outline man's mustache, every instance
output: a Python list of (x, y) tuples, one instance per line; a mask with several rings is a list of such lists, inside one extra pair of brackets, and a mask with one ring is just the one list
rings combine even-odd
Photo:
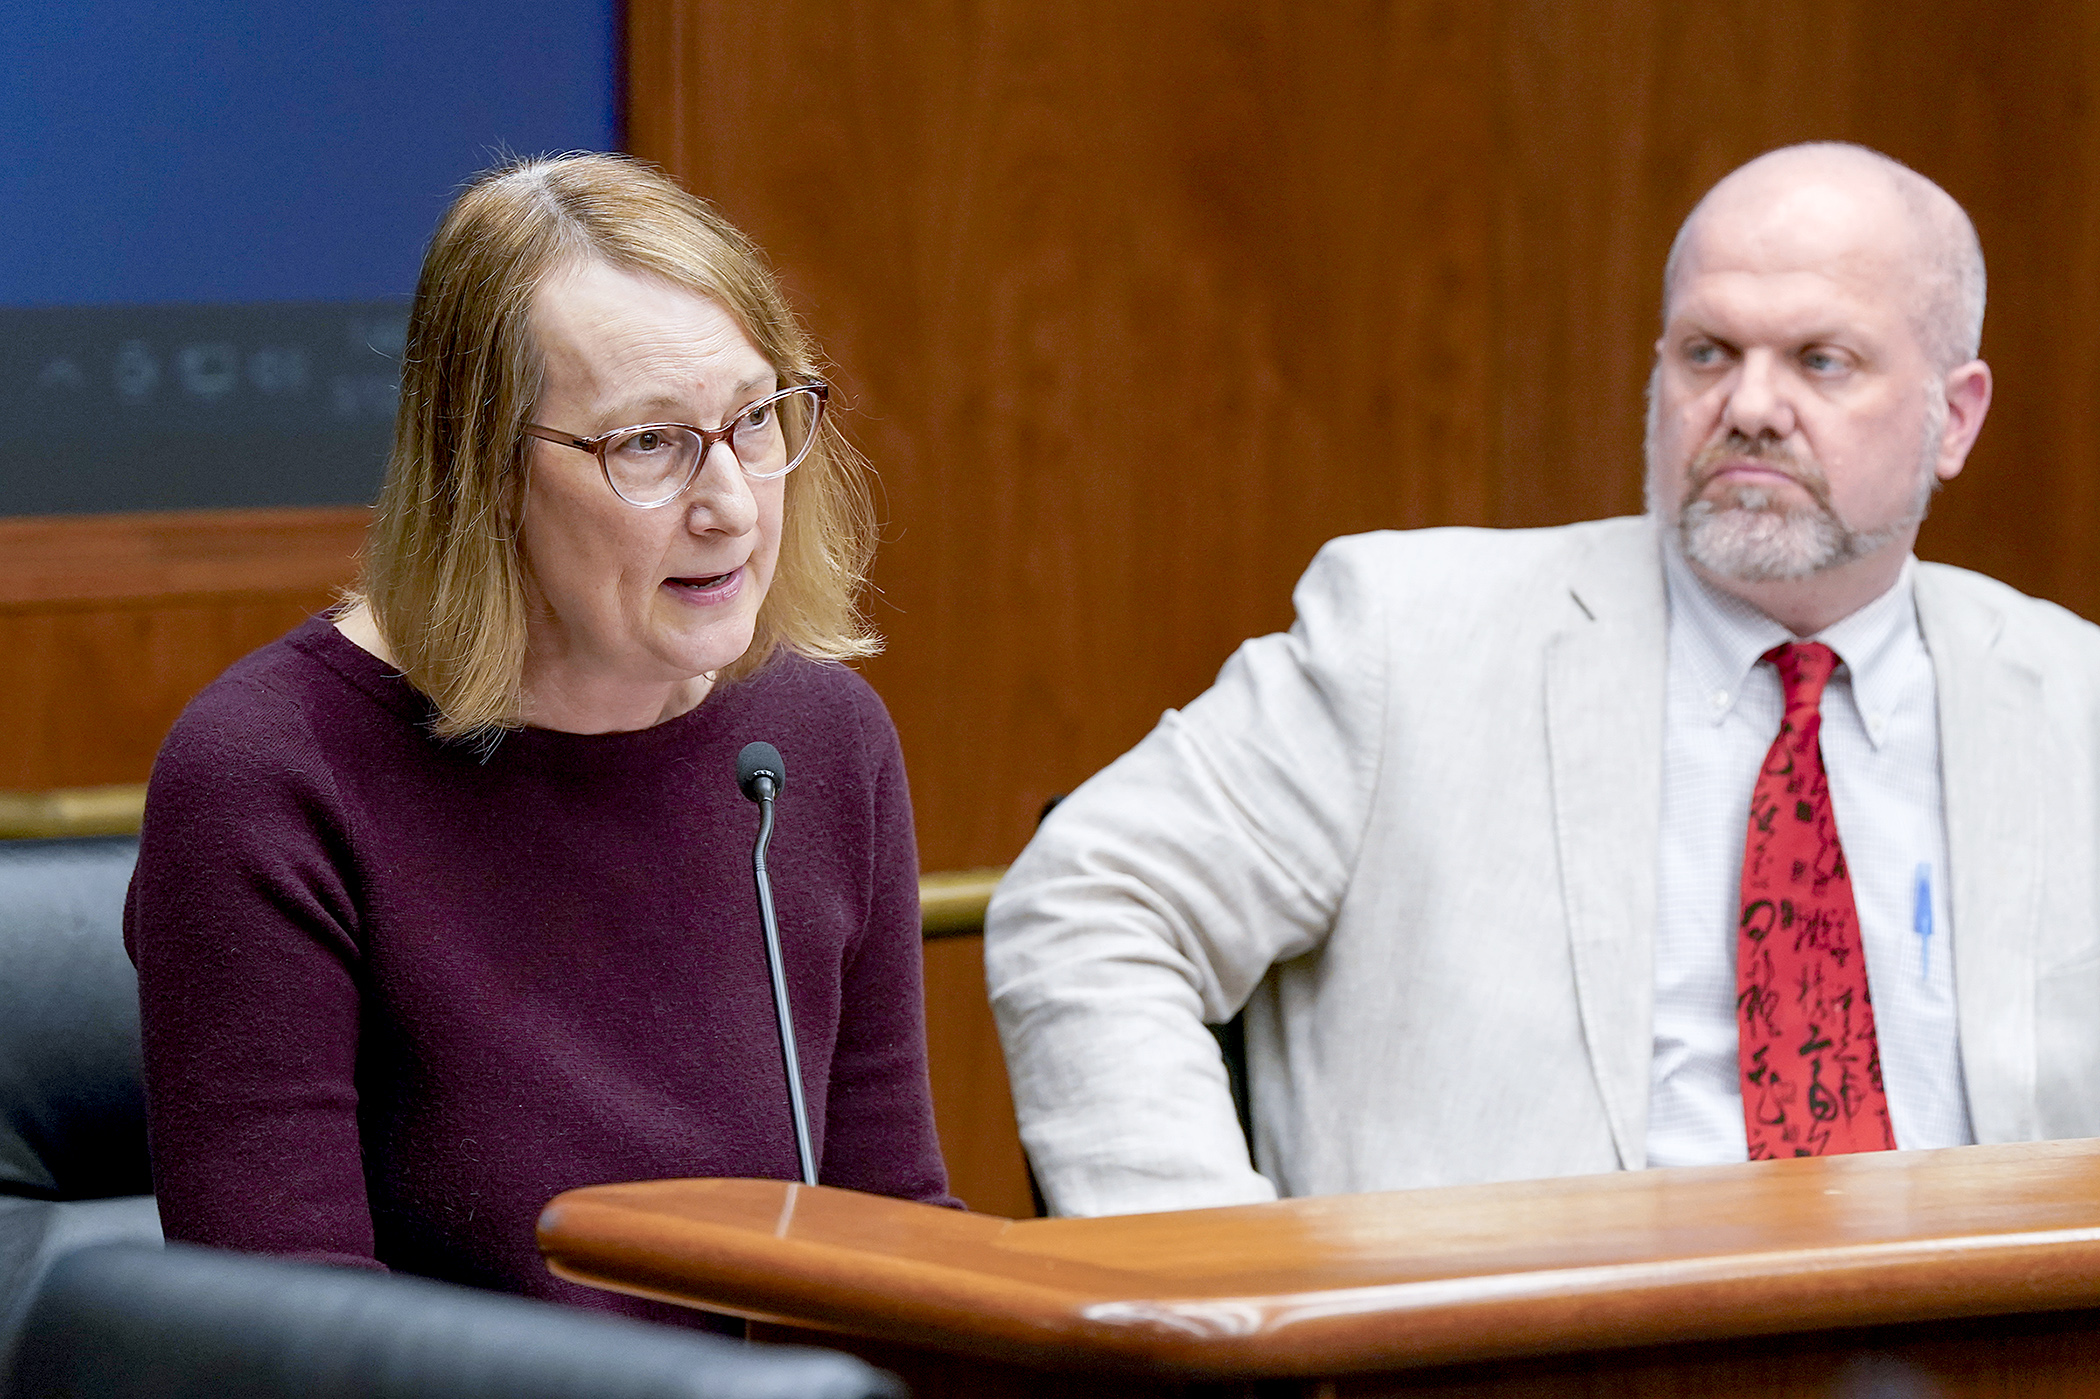
[(1690, 462), (1684, 504), (1688, 506), (1699, 500), (1722, 471), (1740, 462), (1754, 462), (1782, 475), (1802, 489), (1826, 517), (1837, 518), (1827, 478), (1814, 460), (1802, 457), (1782, 443), (1732, 432), (1728, 437), (1701, 450)]

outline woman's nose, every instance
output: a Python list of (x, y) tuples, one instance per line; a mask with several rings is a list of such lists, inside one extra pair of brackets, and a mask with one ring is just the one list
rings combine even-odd
[(734, 536), (749, 532), (758, 522), (758, 506), (751, 482), (726, 440), (709, 445), (688, 494), (687, 509), (688, 525), (695, 533), (718, 532)]

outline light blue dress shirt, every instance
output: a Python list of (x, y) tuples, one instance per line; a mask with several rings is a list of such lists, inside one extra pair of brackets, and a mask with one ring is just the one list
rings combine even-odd
[[(1784, 699), (1776, 669), (1759, 657), (1792, 637), (1787, 629), (1743, 602), (1702, 582), (1671, 546), (1664, 549), (1669, 611), (1651, 1111), (1646, 1143), (1652, 1167), (1744, 1161), (1747, 1151), (1737, 1070), (1735, 935), (1748, 809), (1758, 770), (1778, 730)], [(1823, 696), (1821, 740), (1837, 826), (1853, 881), (1893, 1129), (1900, 1149), (1962, 1145), (1974, 1141), (1961, 1072), (1953, 983), (1935, 673), (1917, 621), (1909, 560), (1891, 590), (1811, 639), (1828, 644), (1842, 661)]]

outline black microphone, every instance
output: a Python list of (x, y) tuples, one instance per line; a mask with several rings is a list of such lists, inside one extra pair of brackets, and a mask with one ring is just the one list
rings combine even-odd
[(760, 824), (752, 856), (753, 869), (802, 1182), (813, 1187), (817, 1182), (775, 911), (765, 859), (774, 824), (774, 801), (784, 787), (784, 764), (775, 746), (758, 740), (743, 747), (737, 759), (737, 783), (745, 796), (760, 806)]
[(779, 795), (784, 785), (784, 763), (777, 749), (769, 743), (758, 741), (746, 745), (740, 752), (737, 762), (737, 782), (745, 797), (754, 802), (768, 802)]

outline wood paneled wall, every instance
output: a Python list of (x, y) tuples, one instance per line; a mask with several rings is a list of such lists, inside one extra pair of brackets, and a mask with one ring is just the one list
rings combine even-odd
[[(2092, 328), (2100, 308), (2100, 0), (2055, 0), (1983, 12), (1944, 0), (1784, 0), (1286, 4), (1271, 0), (629, 0), (630, 145), (707, 194), (772, 252), (802, 312), (836, 360), (850, 428), (880, 470), (888, 529), (872, 609), (892, 644), (868, 669), (904, 733), (927, 868), (1004, 863), (1021, 846), (1045, 797), (1073, 786), (1202, 688), (1239, 639), (1288, 624), (1290, 584), (1322, 539), (1381, 526), (1546, 524), (1639, 509), (1639, 426), (1664, 253), (1676, 225), (1706, 185), (1760, 150), (1803, 138), (1861, 139), (1924, 169), (1972, 210), (1992, 266), (1986, 352), (1999, 373), (1998, 403), (1969, 470), (1943, 497), (1921, 547), (2100, 617), (2100, 476), (2093, 461), (2100, 372)], [(269, 518), (0, 523), (0, 788), (138, 781), (180, 705), (226, 663), (286, 629), (347, 580), (358, 527), (353, 512), (283, 532)], [(971, 938), (929, 949), (936, 1088), (957, 1187), (979, 1207), (1022, 1213), (1025, 1195)]]
[(847, 389), (848, 424), (881, 472), (890, 524), (874, 610), (891, 648), (868, 669), (902, 727), (930, 867), (1003, 862), (1023, 843), (1043, 799), (1080, 781), (1204, 686), (1238, 639), (1287, 624), (1289, 585), (1324, 538), (1380, 526), (1548, 524), (1639, 509), (1642, 400), (1669, 237), (1704, 187), (1758, 151), (1803, 138), (1860, 139), (1924, 169), (1973, 211), (1992, 267), (1987, 354), (1999, 372), (1999, 400), (1968, 473), (1943, 495), (1921, 547), (2100, 617), (2100, 486), (2093, 449), (2100, 374), (2092, 327), (2100, 307), (2100, 3), (2058, 0), (1983, 11), (1953, 3), (1784, 0), (1287, 4), (1272, 0), (630, 0), (630, 148), (671, 168), (768, 247)]
[(368, 511), (354, 508), (188, 512), (0, 520), (0, 789), (35, 789), (143, 782), (168, 728), (191, 698), (233, 661), (322, 609), (354, 578)]

